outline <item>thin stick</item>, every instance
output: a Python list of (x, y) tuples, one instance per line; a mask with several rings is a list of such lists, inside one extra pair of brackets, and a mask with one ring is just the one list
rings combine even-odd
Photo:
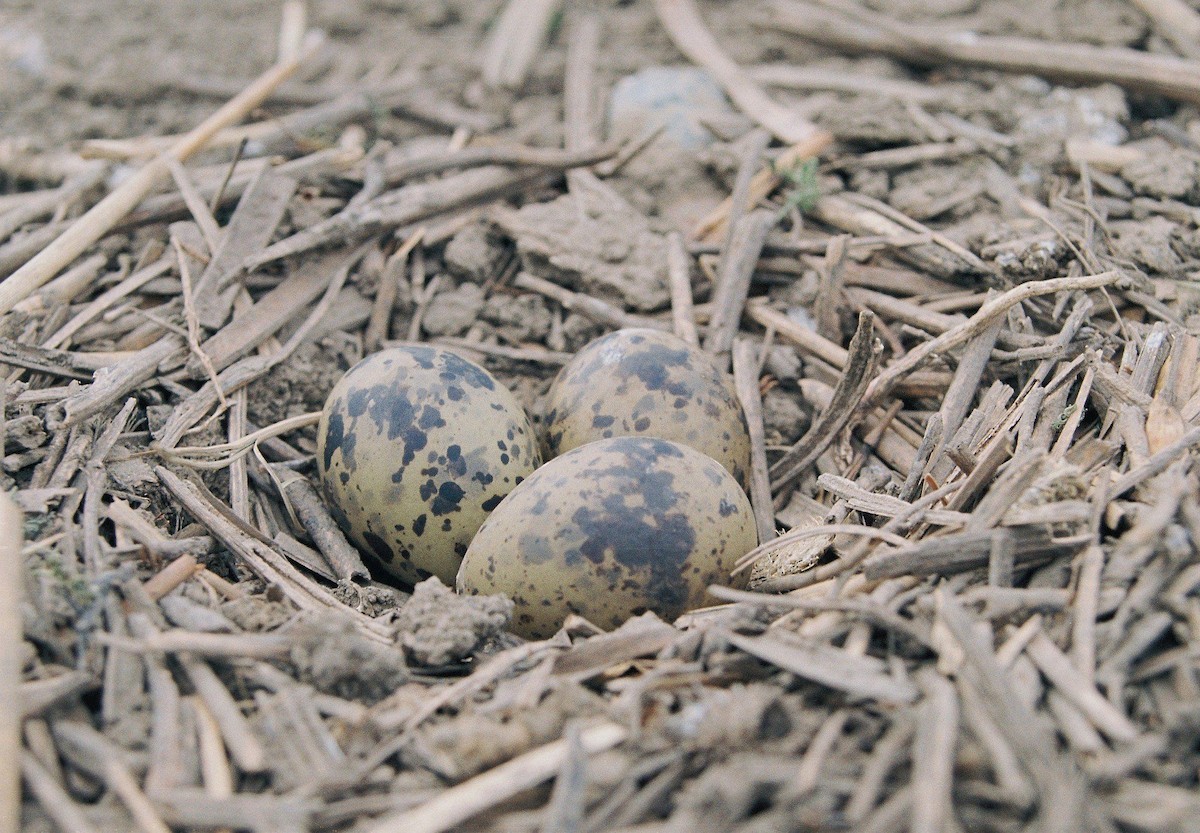
[(959, 707), (957, 693), (953, 685), (933, 669), (923, 669), (917, 679), (926, 695), (918, 711), (918, 722), (913, 744), (913, 764), (912, 787), (914, 791), (913, 810), (909, 828), (910, 833), (938, 833), (944, 829), (951, 815), (954, 760), (959, 728)]
[(808, 141), (822, 133), (815, 125), (771, 99), (753, 79), (723, 51), (718, 42), (706, 26), (692, 0), (656, 0), (655, 7), (660, 21), (679, 50), (690, 60), (708, 70), (742, 112), (785, 142), (791, 144)]
[(410, 235), (393, 255), (388, 259), (382, 272), (371, 314), (363, 336), (364, 351), (368, 353), (377, 350), (381, 342), (388, 338), (390, 319), (399, 285), (402, 278), (408, 256), (423, 240), (426, 228), (422, 226)]
[[(429, 801), (411, 810), (383, 817), (365, 829), (365, 833), (436, 833), (457, 828), (460, 824), (481, 812), (543, 782), (559, 772), (569, 753), (569, 743), (565, 738), (537, 748), (444, 791)], [(578, 742), (584, 754), (595, 754), (615, 747), (627, 737), (628, 730), (608, 722), (584, 730), (580, 733)]]
[(302, 61), (314, 50), (310, 48), (290, 61), (273, 66), (236, 96), (184, 136), (165, 154), (154, 159), (115, 189), (77, 220), (49, 245), (0, 284), (0, 316), (10, 311), (13, 307), (47, 282), (111, 229), (169, 175), (169, 159), (182, 162), (204, 146), (218, 131), (238, 121), (268, 98), (275, 89), (298, 69)]
[(985, 67), (1054, 79), (1096, 84), (1106, 82), (1191, 103), (1200, 102), (1200, 62), (1126, 48), (1101, 47), (1077, 43), (1058, 43), (1028, 38), (986, 36), (975, 34), (968, 38), (952, 32), (936, 32), (930, 28), (906, 24), (861, 10), (853, 17), (820, 4), (790, 0), (775, 0), (763, 25), (852, 51), (879, 53), (922, 65), (954, 64)]
[(18, 702), (22, 671), (23, 630), (20, 599), (23, 582), (23, 566), (21, 554), (23, 521), (22, 514), (6, 495), (0, 493), (0, 703), (8, 704), (0, 710), (0, 830), (17, 831), (20, 821), (21, 710), (13, 705)]
[(700, 342), (694, 317), (694, 308), (690, 276), (689, 257), (682, 240), (682, 236), (677, 232), (668, 234), (667, 247), (668, 273), (671, 296), (671, 307), (673, 326), (676, 335), (693, 346), (699, 346)]
[(930, 341), (921, 344), (887, 367), (869, 385), (861, 403), (864, 407), (889, 393), (899, 380), (935, 354), (941, 353), (967, 341), (988, 329), (994, 319), (1005, 314), (1015, 305), (1031, 298), (1060, 292), (1095, 289), (1120, 283), (1125, 280), (1125, 275), (1117, 270), (1093, 275), (1033, 281), (1022, 284), (986, 302), (969, 319)]
[(733, 368), (736, 391), (741, 403), (749, 434), (751, 447), (751, 464), (749, 490), (760, 544), (765, 544), (775, 538), (775, 519), (766, 456), (761, 395), (759, 390), (756, 353), (753, 343), (746, 339), (738, 339), (733, 346)]
[[(31, 752), (26, 751), (20, 755), (19, 764), (25, 783), (43, 810), (64, 833), (98, 833), (98, 829), (92, 824), (82, 809), (56, 779)], [(17, 831), (19, 819), (10, 827), (4, 827), (6, 831)], [(14, 759), (14, 766), (19, 762)], [(19, 804), (14, 808), (19, 811)]]

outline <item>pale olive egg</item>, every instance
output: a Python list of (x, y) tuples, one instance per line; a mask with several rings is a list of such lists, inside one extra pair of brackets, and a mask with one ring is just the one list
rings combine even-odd
[(467, 551), (456, 581), (459, 591), (474, 594), (504, 593), (515, 602), (512, 630), (525, 637), (542, 638), (554, 633), (568, 613), (577, 613), (603, 628), (617, 627), (628, 618), (649, 610), (668, 620), (706, 603), (706, 588), (714, 583), (729, 584), (735, 561), (758, 544), (750, 501), (728, 471), (714, 460), (684, 445), (654, 438), (622, 437), (589, 443), (548, 462), (509, 494), (483, 524)]
[(412, 584), (433, 574), (451, 584), (468, 545), (486, 517), (508, 493), (541, 463), (534, 432), (522, 407), (487, 371), (451, 352), (427, 346), (411, 345), (388, 349), (369, 356), (350, 369), (330, 393), (318, 426), (317, 467), (325, 496), (335, 518), (350, 538), (392, 578)]
[(543, 435), (548, 458), (596, 440), (621, 436), (655, 437), (681, 443), (704, 453), (724, 465), (744, 487), (748, 482), (750, 443), (744, 415), (731, 380), (709, 355), (672, 334), (651, 329), (634, 328), (615, 331), (586, 345), (559, 373), (547, 397)]

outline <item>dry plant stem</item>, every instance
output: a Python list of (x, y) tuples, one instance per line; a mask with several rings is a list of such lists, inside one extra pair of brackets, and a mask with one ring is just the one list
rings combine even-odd
[(98, 253), (78, 262), (45, 285), (35, 293), (14, 307), (14, 312), (33, 313), (51, 309), (58, 305), (70, 302), (93, 285), (101, 270), (108, 262), (108, 256), (102, 253)]
[(833, 69), (787, 64), (764, 64), (747, 67), (747, 72), (762, 85), (807, 90), (827, 90), (865, 95), (883, 96), (905, 102), (927, 104), (943, 100), (944, 92), (936, 86), (914, 81), (904, 81), (867, 74), (864, 70), (850, 73)]
[(721, 630), (721, 634), (735, 648), (796, 675), (857, 698), (863, 698), (895, 704), (909, 704), (917, 699), (918, 691), (910, 680), (892, 676), (885, 671), (882, 663), (875, 659), (856, 656), (845, 650), (826, 647), (803, 647), (773, 636), (748, 637)]
[(196, 717), (196, 727), (202, 777), (206, 792), (215, 798), (227, 798), (233, 795), (235, 783), (233, 771), (226, 756), (226, 749), (220, 733), (220, 727), (202, 698), (194, 695), (189, 701)]
[(886, 733), (875, 745), (850, 798), (845, 807), (846, 818), (854, 825), (861, 824), (875, 804), (891, 769), (900, 761), (904, 748), (910, 741), (913, 731), (912, 721), (898, 719), (891, 724)]
[(223, 325), (228, 318), (239, 290), (233, 283), (243, 262), (266, 247), (283, 217), (288, 204), (298, 187), (298, 181), (266, 168), (243, 194), (222, 235), (219, 247), (211, 251), (211, 257), (196, 283), (196, 306), (199, 322), (209, 329), (215, 329)]
[(552, 18), (558, 10), (561, 0), (509, 0), (490, 34), (484, 52), (482, 67), (483, 80), (490, 86), (518, 89), (524, 84), (547, 34)]
[(657, 319), (631, 314), (616, 306), (588, 295), (571, 291), (551, 282), (522, 271), (511, 281), (514, 287), (538, 293), (559, 303), (564, 309), (577, 312), (594, 321), (616, 328), (635, 328), (640, 327), (664, 330), (670, 327)]
[(667, 239), (668, 278), (670, 286), (672, 319), (675, 335), (694, 346), (699, 346), (700, 342), (694, 317), (690, 262), (690, 258), (683, 244), (682, 236), (677, 232), (671, 232)]
[(403, 724), (406, 731), (414, 730), (440, 709), (457, 703), (474, 693), (486, 688), (517, 665), (556, 647), (549, 642), (541, 641), (528, 643), (507, 650), (493, 656), (469, 676), (463, 678), (427, 699), (418, 710), (409, 715)]
[(225, 395), (241, 388), (265, 374), (289, 356), (307, 339), (308, 335), (326, 314), (345, 282), (350, 271), (367, 250), (360, 248), (350, 255), (332, 277), (321, 300), (310, 312), (304, 322), (278, 351), (268, 356), (250, 356), (239, 361), (222, 371), (215, 381), (206, 382), (201, 389), (178, 405), (159, 433), (158, 444), (162, 449), (171, 449), (196, 422)]
[(382, 272), (371, 314), (363, 336), (364, 350), (368, 354), (378, 349), (382, 341), (388, 338), (389, 334), (390, 319), (409, 255), (424, 240), (425, 230), (423, 226), (409, 235), (401, 246), (388, 259)]
[(1101, 576), (1105, 559), (1103, 550), (1098, 546), (1090, 546), (1080, 558), (1072, 610), (1071, 655), (1074, 666), (1090, 685), (1094, 685), (1096, 658), (1095, 627), (1101, 587)]
[(858, 10), (853, 17), (824, 5), (794, 0), (773, 0), (770, 16), (763, 19), (762, 26), (783, 30), (826, 44), (858, 52), (882, 53), (909, 62), (926, 65), (953, 64), (984, 67), (1025, 74), (1034, 74), (1052, 80), (1065, 80), (1096, 84), (1110, 82), (1133, 90), (1193, 103), (1200, 103), (1200, 64), (1193, 61), (1131, 49), (972, 34), (969, 38), (948, 32), (944, 34)]
[[(768, 196), (781, 182), (779, 171), (785, 171), (822, 152), (832, 141), (832, 136), (822, 131), (807, 139), (793, 145), (780, 154), (773, 164), (761, 170), (752, 178), (747, 199), (749, 203), (754, 204)], [(728, 226), (728, 221), (733, 199), (728, 198), (698, 225), (693, 235), (696, 240), (710, 242), (722, 239)]]
[(1025, 649), (1039, 669), (1065, 697), (1077, 706), (1097, 728), (1116, 741), (1130, 742), (1136, 739), (1139, 733), (1136, 726), (1092, 685), (1088, 685), (1079, 672), (1072, 665), (1069, 659), (1044, 633), (1038, 633)]
[(736, 391), (744, 413), (750, 438), (751, 450), (749, 491), (760, 544), (770, 541), (775, 537), (775, 521), (765, 448), (762, 404), (757, 367), (756, 346), (751, 340), (739, 339), (733, 344), (733, 369)]
[(94, 320), (119, 300), (131, 294), (153, 280), (169, 271), (172, 265), (172, 258), (164, 257), (135, 272), (91, 301), (70, 320), (42, 342), (42, 346), (48, 348), (58, 348), (85, 325)]
[(308, 478), (282, 466), (275, 466), (277, 482), (281, 483), (284, 495), (317, 548), (325, 557), (336, 576), (340, 579), (352, 581), (367, 581), (370, 576), (357, 551), (349, 542), (336, 523)]
[(728, 247), (722, 258), (721, 269), (714, 292), (712, 317), (704, 343), (704, 350), (719, 357), (723, 365), (732, 347), (748, 297), (753, 274), (767, 234), (775, 223), (774, 213), (764, 208), (743, 216), (733, 228)]
[(890, 393), (900, 380), (930, 358), (966, 342), (989, 329), (996, 318), (1004, 316), (1014, 306), (1030, 298), (1061, 292), (1094, 289), (1118, 284), (1126, 280), (1121, 272), (1112, 271), (1094, 275), (1033, 281), (1022, 284), (985, 303), (969, 319), (934, 339), (920, 345), (886, 367), (869, 385), (862, 400), (862, 406), (866, 407)]
[[(43, 811), (55, 824), (62, 833), (99, 833), (82, 809), (56, 779), (32, 753), (26, 751), (19, 753), (19, 758), (14, 761), (14, 765), (19, 765), (21, 774), (26, 785)], [(18, 825), (15, 821), (7, 830), (12, 831), (18, 830)], [(20, 810), (19, 803), (15, 809)]]
[(1116, 499), (1143, 482), (1163, 472), (1185, 452), (1193, 446), (1200, 444), (1200, 426), (1193, 428), (1178, 440), (1147, 459), (1143, 465), (1124, 474), (1114, 484), (1110, 497)]
[(222, 238), (222, 232), (211, 211), (198, 191), (188, 172), (178, 160), (168, 158), (167, 163), (169, 172), (195, 222), (202, 232), (209, 253), (217, 251)]
[(970, 408), (973, 401), (997, 338), (1005, 320), (998, 316), (995, 321), (978, 335), (965, 347), (952, 381), (947, 391), (940, 410), (943, 435), (948, 438), (954, 435)]
[[(561, 769), (569, 753), (569, 741), (561, 739), (537, 748), (444, 791), (433, 799), (411, 810), (384, 817), (366, 828), (366, 833), (437, 833), (458, 828), (462, 823), (484, 811), (546, 781)], [(625, 729), (610, 722), (581, 730), (578, 742), (585, 755), (594, 755), (612, 748), (624, 741), (629, 732)]]
[(72, 175), (57, 188), (46, 190), (33, 195), (22, 205), (0, 215), (0, 241), (6, 240), (24, 225), (55, 213), (60, 207), (71, 204), (85, 192), (101, 184), (109, 173), (109, 166), (103, 163), (89, 162), (80, 171)]
[(488, 145), (474, 146), (436, 155), (405, 160), (385, 169), (387, 183), (394, 185), (416, 177), (458, 169), (468, 169), (486, 166), (510, 166), (575, 171), (612, 159), (621, 149), (620, 143), (586, 143), (566, 150), (521, 146), (494, 146)]
[(54, 423), (57, 427), (70, 428), (104, 411), (155, 376), (160, 365), (185, 354), (186, 347), (183, 339), (175, 335), (168, 335), (129, 358), (96, 375), (93, 384), (64, 399), (61, 404), (62, 416), (60, 421)]
[(106, 781), (111, 789), (118, 795), (129, 810), (139, 828), (145, 833), (170, 833), (170, 829), (163, 821), (155, 808), (142, 790), (128, 767), (118, 760), (110, 759), (104, 765)]
[[(838, 560), (798, 575), (786, 576), (766, 582), (759, 588), (765, 592), (788, 592), (804, 588), (842, 575), (856, 568), (872, 554), (871, 540), (862, 542)], [(838, 534), (852, 533), (880, 539), (901, 546), (907, 546), (909, 542), (894, 535), (897, 531), (918, 522), (924, 510), (944, 500), (958, 489), (960, 484), (950, 483), (928, 493), (913, 503), (910, 511), (892, 518), (879, 530), (867, 527), (838, 530)], [(795, 530), (781, 537), (776, 544), (793, 534), (799, 535), (802, 530)], [(867, 529), (872, 529), (877, 535), (867, 534)], [(893, 538), (883, 537), (890, 534)]]
[(236, 701), (217, 675), (208, 664), (187, 654), (178, 654), (177, 658), (186, 672), (193, 685), (220, 728), (227, 747), (233, 759), (242, 771), (251, 773), (265, 771), (268, 764), (266, 750), (242, 712)]
[(156, 158), (119, 186), (76, 221), (52, 243), (0, 284), (0, 315), (11, 311), (14, 306), (52, 278), (110, 230), (159, 184), (168, 176), (168, 159), (183, 161), (205, 145), (218, 131), (236, 122), (264, 101), (274, 89), (297, 70), (305, 56), (301, 55), (294, 60), (274, 66), (180, 140), (162, 157)]
[(957, 694), (952, 684), (934, 670), (926, 669), (917, 679), (926, 695), (918, 712), (917, 728), (913, 744), (913, 810), (909, 828), (912, 833), (941, 833), (951, 814), (955, 748), (959, 731), (959, 706)]
[(1154, 21), (1156, 30), (1176, 47), (1184, 56), (1194, 59), (1200, 57), (1200, 14), (1191, 6), (1181, 0), (1132, 0), (1133, 4)]
[(802, 611), (836, 611), (856, 614), (871, 625), (908, 637), (918, 644), (928, 647), (933, 646), (927, 630), (897, 614), (869, 601), (854, 599), (836, 599), (778, 595), (749, 591), (742, 591), (717, 585), (709, 586), (709, 592), (713, 597), (724, 601), (744, 603)]
[(754, 175), (761, 165), (762, 158), (770, 142), (770, 134), (765, 130), (757, 129), (740, 139), (735, 147), (741, 146), (741, 156), (730, 197), (730, 209), (727, 219), (727, 229), (720, 252), (718, 275), (723, 273), (733, 248), (733, 235), (742, 217), (753, 208), (754, 203), (749, 199), (751, 183)]
[(17, 831), (20, 819), (21, 713), (12, 705), (19, 702), (18, 693), (22, 675), (23, 626), (21, 612), (21, 599), (24, 580), (23, 560), (21, 556), (23, 520), (22, 514), (6, 495), (0, 495), (0, 702), (7, 704), (0, 712), (0, 830)]
[(849, 355), (845, 348), (826, 339), (811, 329), (795, 322), (782, 313), (769, 307), (764, 300), (753, 299), (747, 305), (747, 313), (749, 317), (764, 327), (774, 331), (808, 353), (818, 358), (837, 369), (844, 369), (847, 364)]
[(347, 210), (278, 242), (250, 257), (241, 267), (248, 272), (285, 257), (300, 254), (329, 243), (352, 243), (379, 232), (428, 219), (436, 215), (499, 197), (549, 180), (553, 176), (542, 169), (520, 168), (513, 170), (486, 165), (432, 182), (415, 183), (384, 194), (354, 210)]
[[(568, 151), (578, 151), (594, 143), (596, 139), (595, 119), (593, 113), (593, 100), (596, 87), (596, 74), (601, 36), (601, 23), (597, 14), (577, 5), (569, 11), (566, 63), (563, 80), (563, 118), (564, 145)], [(567, 171), (568, 192), (582, 196), (589, 190), (612, 198), (616, 194), (590, 169), (575, 168)], [(621, 162), (618, 156), (607, 164), (613, 165)]]
[(801, 439), (771, 467), (772, 489), (776, 493), (795, 482), (803, 473), (836, 438), (838, 433), (847, 426), (855, 411), (860, 405), (864, 393), (877, 365), (880, 352), (874, 336), (874, 315), (865, 311), (860, 314), (858, 327), (850, 344), (848, 362), (835, 390), (831, 403)]
[[(332, 278), (344, 261), (344, 253), (334, 252), (312, 259), (290, 273), (279, 285), (261, 297), (245, 311), (238, 311), (234, 318), (201, 345), (200, 349), (217, 372), (223, 370), (275, 336), (279, 330), (326, 291)], [(184, 366), (193, 379), (211, 378), (203, 362), (194, 354)]]
[(734, 574), (744, 570), (761, 558), (787, 545), (812, 537), (839, 535), (859, 535), (893, 544), (901, 547), (909, 545), (909, 540), (885, 530), (867, 526), (858, 526), (846, 524), (823, 524), (818, 526), (793, 529), (772, 540), (761, 543), (756, 549), (739, 558)]
[(1056, 741), (1046, 720), (1032, 712), (1014, 689), (1010, 678), (994, 652), (981, 639), (975, 623), (956, 600), (943, 589), (935, 591), (939, 615), (962, 650), (965, 661), (964, 672), (980, 695), (984, 708), (1032, 777), (1039, 794), (1039, 818), (1041, 829), (1053, 833), (1064, 833), (1078, 829), (1076, 823), (1082, 810), (1083, 788), (1077, 769), (1057, 753)]
[[(843, 193), (821, 196), (812, 208), (811, 216), (819, 221), (856, 235), (876, 235), (893, 238), (911, 234), (914, 223), (878, 201), (870, 201)], [(968, 251), (963, 258), (963, 249), (948, 243), (945, 237), (931, 233), (930, 242), (894, 249), (895, 257), (936, 278), (951, 280), (962, 274), (989, 270), (976, 266), (978, 259)], [(930, 230), (920, 227), (925, 234)], [(903, 218), (907, 223), (900, 222), (898, 218)]]
[(205, 526), (235, 554), (245, 559), (247, 566), (266, 582), (278, 585), (285, 595), (302, 610), (317, 610), (332, 609), (346, 614), (364, 635), (373, 640), (390, 644), (393, 638), (390, 629), (341, 602), (322, 586), (298, 571), (254, 528), (245, 524), (200, 485), (187, 482), (161, 466), (154, 469), (157, 477), (199, 523)]
[(796, 113), (772, 100), (750, 76), (726, 54), (705, 24), (692, 0), (656, 0), (655, 7), (660, 21), (679, 50), (690, 60), (708, 70), (742, 112), (788, 144), (809, 141), (820, 133), (819, 129)]

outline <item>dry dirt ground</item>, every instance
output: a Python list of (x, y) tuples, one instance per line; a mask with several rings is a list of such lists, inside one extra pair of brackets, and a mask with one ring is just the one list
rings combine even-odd
[[(4, 656), (19, 676), (20, 749), (0, 748), (4, 785), (21, 781), (21, 830), (688, 831), (1197, 831), (1200, 818), (1200, 21), (1190, 3), (1108, 0), (922, 0), (560, 3), (451, 0), (312, 0), (304, 22), (325, 39), (263, 103), (114, 216), (72, 257), (0, 305), (0, 484), (24, 513), (0, 594)], [(510, 633), (506, 599), (458, 597), (435, 581), (402, 588), (366, 578), (314, 489), (315, 413), (346, 368), (393, 340), (439, 343), (485, 365), (515, 393), (537, 426), (555, 372), (592, 338), (626, 325), (697, 331), (732, 368), (755, 442), (759, 519), (782, 534), (743, 560), (749, 590), (715, 589), (711, 606), (666, 623), (648, 613), (608, 633), (575, 616), (550, 640), (527, 642)], [(0, 278), (17, 274), (109, 191), (128, 190), (137, 170), (272, 66), (282, 37), (280, 4), (243, 0), (12, 0), (0, 8)], [(647, 89), (671, 99), (649, 115), (628, 103)]]

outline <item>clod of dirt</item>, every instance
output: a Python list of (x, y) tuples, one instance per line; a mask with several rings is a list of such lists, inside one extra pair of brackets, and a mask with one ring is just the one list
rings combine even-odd
[(1178, 152), (1164, 140), (1153, 139), (1136, 145), (1144, 154), (1141, 158), (1122, 167), (1119, 173), (1132, 187), (1136, 193), (1163, 199), (1178, 199), (1194, 203), (1197, 195), (1200, 166), (1194, 159)]
[(301, 345), (288, 360), (275, 366), (261, 379), (251, 385), (248, 406), (250, 420), (260, 426), (270, 425), (289, 417), (321, 410), (329, 392), (349, 367), (356, 363), (359, 357), (356, 352), (332, 346), (332, 338), (317, 343), (309, 342)]
[(359, 585), (353, 582), (343, 581), (333, 588), (332, 593), (343, 603), (372, 617), (376, 617), (390, 613), (398, 609), (407, 595), (400, 591), (380, 584)]
[(284, 625), (295, 616), (294, 610), (282, 602), (272, 601), (260, 596), (249, 595), (224, 602), (220, 608), (221, 614), (245, 631), (254, 632), (271, 631)]
[(824, 109), (814, 115), (814, 121), (840, 141), (851, 142), (870, 148), (921, 142), (926, 135), (926, 128), (918, 122), (902, 102), (887, 98), (868, 96), (858, 98), (858, 107), (835, 107)]
[(44, 421), (39, 417), (31, 414), (7, 420), (4, 437), (5, 447), (10, 443), (20, 449), (28, 450), (41, 447), (47, 440), (47, 435), (44, 429)]
[(766, 445), (789, 445), (797, 441), (809, 427), (811, 420), (809, 413), (800, 403), (798, 394), (793, 394), (777, 386), (768, 391), (763, 397), (763, 416)]
[(462, 780), (561, 735), (566, 722), (573, 718), (587, 718), (606, 713), (606, 703), (579, 684), (559, 684), (535, 707), (516, 710), (509, 716), (473, 713), (459, 715), (455, 720), (432, 725), (418, 734), (412, 745), (404, 750), (401, 757), (407, 765), (430, 770), (451, 781)]
[(504, 248), (491, 236), (487, 227), (479, 222), (468, 226), (457, 233), (447, 244), (443, 254), (443, 260), (447, 270), (454, 276), (477, 283), (481, 283), (494, 276), (504, 255)]
[(501, 596), (459, 596), (434, 577), (416, 585), (411, 598), (398, 612), (395, 619), (400, 643), (414, 662), (421, 665), (438, 667), (465, 659), (503, 631), (511, 616), (514, 603)]
[(748, 685), (737, 685), (728, 690), (720, 690), (694, 702), (680, 712), (672, 714), (665, 721), (665, 729), (680, 741), (728, 750), (750, 747), (785, 736), (793, 729), (793, 719), (778, 688), (770, 685), (755, 683)]
[[(671, 227), (687, 232), (709, 212), (728, 190), (729, 185), (721, 185), (713, 169), (712, 156), (720, 156), (723, 145), (715, 145), (700, 152), (684, 148), (664, 137), (653, 142), (626, 165), (620, 175), (610, 180), (617, 192), (637, 208), (661, 219)], [(730, 153), (734, 170), (740, 160), (735, 153)]]
[(562, 330), (563, 340), (562, 349), (568, 352), (574, 353), (607, 331), (605, 327), (578, 313), (570, 313), (564, 317)]
[(311, 685), (319, 691), (347, 699), (361, 699), (373, 704), (382, 699), (408, 680), (409, 675), (403, 652), (396, 647), (376, 643), (358, 633), (351, 622), (334, 615), (309, 618), (291, 631), (296, 640), (290, 651), (290, 661), (295, 668), (300, 681)]
[(1177, 250), (1179, 227), (1174, 223), (1161, 216), (1152, 216), (1140, 221), (1115, 221), (1110, 223), (1108, 229), (1112, 237), (1111, 249), (1114, 256), (1134, 262), (1148, 272), (1172, 275), (1180, 273), (1186, 264), (1184, 259)]
[(1024, 167), (1025, 174), (1060, 157), (1063, 151), (1063, 144), (1069, 139), (1088, 139), (1112, 145), (1123, 143), (1128, 136), (1129, 109), (1125, 93), (1119, 88), (1110, 84), (1072, 89), (1058, 87), (1052, 88), (1039, 80), (1031, 79), (1029, 83), (1031, 96), (1013, 103), (1014, 128), (1011, 133), (1018, 140), (1027, 163)]
[(478, 284), (465, 283), (455, 289), (438, 293), (430, 301), (423, 320), (423, 328), (429, 335), (455, 336), (464, 332), (475, 323), (484, 306), (485, 298), (484, 290)]
[(526, 294), (516, 296), (500, 294), (495, 294), (488, 302), (480, 315), (484, 320), (494, 325), (498, 334), (509, 342), (516, 343), (542, 340), (551, 331), (551, 315), (544, 299), (540, 295)]
[(584, 293), (641, 311), (652, 311), (666, 306), (669, 300), (665, 237), (651, 228), (644, 215), (594, 200), (582, 205), (578, 198), (568, 195), (548, 202), (532, 204), (506, 215), (502, 221), (505, 231), (514, 237), (525, 268), (531, 273)]

